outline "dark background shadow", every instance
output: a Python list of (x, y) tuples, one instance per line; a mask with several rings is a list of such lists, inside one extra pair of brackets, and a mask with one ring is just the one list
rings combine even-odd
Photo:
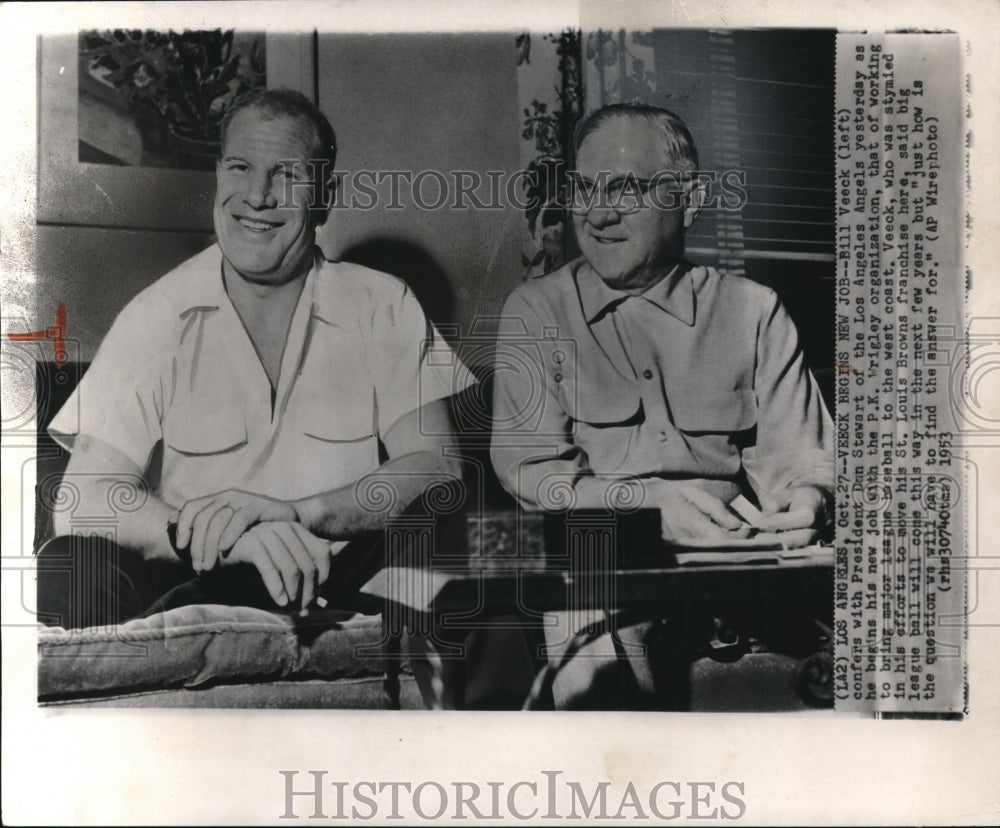
[(420, 303), (425, 314), (481, 382), (449, 398), (449, 402), (456, 431), (458, 449), (464, 462), (464, 475), (467, 489), (466, 506), (476, 512), (481, 507), (511, 509), (517, 504), (503, 489), (493, 471), (489, 453), (492, 395), (492, 362), (469, 363), (468, 354), (463, 354), (460, 326), (456, 312), (456, 297), (442, 268), (435, 258), (419, 245), (401, 238), (375, 237), (347, 248), (340, 257), (342, 261), (362, 265), (397, 277), (408, 285)]
[(405, 282), (414, 293), (425, 313), (448, 341), (453, 345), (457, 335), (455, 313), (455, 294), (444, 271), (434, 257), (419, 245), (404, 239), (380, 237), (370, 239), (350, 247), (340, 256), (343, 261), (361, 265), (395, 276)]

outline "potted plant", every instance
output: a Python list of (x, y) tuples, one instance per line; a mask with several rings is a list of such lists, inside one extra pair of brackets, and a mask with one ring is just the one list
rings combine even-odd
[(183, 168), (212, 169), (219, 152), (220, 124), (226, 109), (236, 96), (266, 82), (262, 37), (254, 37), (248, 55), (233, 49), (234, 31), (168, 31), (115, 29), (87, 31), (82, 36), (81, 52), (89, 74), (110, 85), (128, 102), (130, 110), (140, 122), (158, 121), (165, 129), (178, 166)]
[[(536, 154), (526, 166), (527, 175), (523, 183), (527, 205), (525, 211), (529, 231), (533, 238), (533, 248), (528, 256), (522, 250), (521, 258), (526, 277), (552, 271), (562, 265), (567, 259), (567, 245), (572, 244), (566, 233), (565, 195), (573, 125), (580, 116), (582, 91), (579, 32), (567, 29), (557, 35), (544, 35), (543, 40), (554, 44), (558, 62), (557, 102), (552, 106), (536, 99), (531, 102), (531, 109), (525, 108), (521, 136), (523, 140), (533, 142)], [(526, 33), (517, 37), (518, 65), (530, 63), (530, 34)]]

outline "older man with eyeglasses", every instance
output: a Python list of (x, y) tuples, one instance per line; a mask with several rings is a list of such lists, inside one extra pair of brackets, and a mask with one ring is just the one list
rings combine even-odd
[[(615, 105), (602, 109), (581, 127), (569, 204), (582, 258), (516, 289), (507, 301), (502, 316), (519, 320), (540, 346), (538, 371), (496, 371), (493, 459), (502, 483), (527, 507), (565, 506), (546, 502), (554, 486), (562, 493), (570, 483), (578, 507), (599, 507), (625, 500), (659, 506), (666, 540), (743, 538), (748, 528), (727, 505), (741, 494), (762, 505), (764, 527), (790, 546), (809, 544), (828, 520), (832, 480), (832, 423), (799, 347), (795, 327), (771, 289), (683, 259), (684, 233), (696, 218), (704, 194), (697, 184), (697, 155), (691, 135), (677, 115), (654, 107)], [(520, 417), (533, 396), (540, 397), (540, 417)], [(566, 339), (575, 347), (558, 347)]]
[[(667, 541), (727, 545), (753, 531), (729, 505), (740, 496), (760, 506), (756, 530), (788, 547), (811, 544), (831, 521), (833, 425), (799, 347), (795, 326), (771, 289), (684, 259), (684, 237), (704, 200), (694, 142), (684, 122), (671, 112), (647, 106), (613, 105), (596, 112), (578, 131), (576, 169), (571, 181), (569, 207), (582, 258), (515, 289), (502, 313), (533, 345), (501, 338), (495, 376), (493, 462), (503, 484), (526, 508), (653, 506), (660, 509), (663, 536)], [(525, 366), (524, 354), (535, 354), (534, 364)]]

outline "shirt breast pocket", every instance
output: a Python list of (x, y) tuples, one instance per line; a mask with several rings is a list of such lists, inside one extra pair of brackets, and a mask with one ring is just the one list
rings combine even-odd
[(623, 425), (635, 421), (641, 410), (641, 397), (636, 389), (624, 384), (611, 384), (594, 381), (563, 379), (558, 383), (560, 399), (569, 417), (576, 421), (597, 427)]
[(560, 399), (572, 423), (576, 443), (586, 452), (590, 466), (596, 473), (609, 473), (620, 469), (628, 458), (630, 449), (635, 443), (638, 428), (643, 416), (641, 396), (635, 388), (621, 382), (588, 380), (565, 380), (560, 383)]
[(329, 400), (325, 404), (316, 400), (299, 407), (292, 413), (281, 449), (298, 482), (295, 488), (300, 488), (306, 493), (313, 493), (352, 483), (377, 468), (379, 459), (378, 439), (375, 427), (375, 413), (372, 393), (358, 390), (339, 400)]
[(178, 406), (171, 409), (163, 424), (164, 455), (160, 477), (160, 489), (167, 502), (181, 504), (190, 499), (238, 485), (248, 460), (247, 448), (249, 441), (248, 428), (242, 413), (224, 409), (208, 409), (203, 406)]
[(185, 457), (210, 457), (233, 453), (246, 445), (249, 440), (245, 421), (242, 415), (218, 411), (200, 411), (192, 409), (171, 410), (163, 425), (163, 439), (166, 447)]
[(699, 389), (688, 392), (682, 391), (669, 394), (669, 403), (674, 424), (680, 431), (693, 434), (731, 434), (751, 431), (757, 424), (757, 407), (755, 393), (750, 389), (739, 389), (723, 391), (709, 391)]

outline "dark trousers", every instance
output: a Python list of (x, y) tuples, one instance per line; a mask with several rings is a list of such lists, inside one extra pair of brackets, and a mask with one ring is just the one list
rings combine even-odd
[(280, 609), (271, 599), (254, 566), (234, 565), (198, 575), (188, 566), (178, 561), (144, 560), (140, 553), (104, 538), (71, 536), (60, 536), (44, 544), (37, 553), (37, 609), (39, 622), (47, 626), (60, 626), (68, 629), (96, 626), (108, 626), (176, 607), (199, 603), (249, 606), (275, 610)]
[[(248, 606), (273, 611), (290, 612), (274, 603), (253, 565), (231, 565), (198, 575), (180, 561), (144, 560), (141, 554), (106, 539), (62, 535), (47, 542), (37, 552), (37, 610), (39, 623), (70, 629), (112, 625), (190, 604), (214, 604)], [(537, 626), (515, 618), (497, 619), (495, 628), (449, 631), (448, 639), (459, 648), (464, 657), (449, 665), (449, 683), (458, 682), (459, 705), (480, 709), (520, 708), (539, 666), (537, 651), (543, 639)], [(338, 558), (338, 566), (320, 592), (332, 608), (378, 614), (383, 608), (380, 602), (360, 599), (355, 593), (386, 561), (380, 538), (350, 544)], [(399, 637), (405, 630), (393, 631)]]

